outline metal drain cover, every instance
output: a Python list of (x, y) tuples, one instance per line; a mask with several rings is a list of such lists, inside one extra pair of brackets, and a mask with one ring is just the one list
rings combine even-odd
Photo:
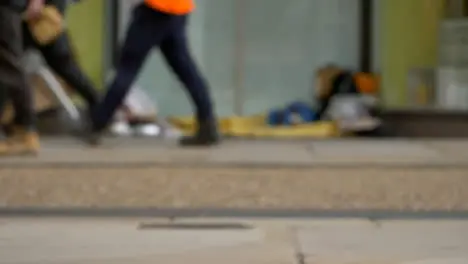
[(253, 229), (253, 227), (249, 225), (240, 223), (140, 223), (137, 229), (144, 230), (158, 229), (179, 230), (244, 230)]

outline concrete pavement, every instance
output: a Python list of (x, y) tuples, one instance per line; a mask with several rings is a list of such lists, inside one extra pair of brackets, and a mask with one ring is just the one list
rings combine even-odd
[[(174, 222), (180, 225), (187, 224), (200, 225), (200, 229), (139, 229), (140, 223), (168, 223), (164, 219), (0, 219), (0, 259), (2, 264), (107, 264), (133, 263), (140, 264), (159, 263), (178, 264), (194, 263), (217, 264), (221, 263), (228, 264), (248, 263), (253, 264), (352, 264), (463, 264), (468, 263), (468, 221), (392, 221), (374, 222), (350, 219), (336, 220), (266, 220), (262, 221), (243, 219), (198, 219), (179, 219)], [(245, 223), (252, 227), (245, 229), (208, 229), (202, 226), (215, 223)]]
[(43, 151), (39, 157), (0, 159), (0, 207), (86, 207), (96, 208), (123, 207), (192, 208), (243, 208), (345, 210), (399, 210), (422, 211), (427, 210), (464, 211), (468, 209), (468, 141), (458, 140), (437, 141), (421, 140), (353, 140), (307, 141), (228, 140), (221, 146), (209, 149), (181, 149), (173, 142), (164, 142), (153, 139), (110, 139), (102, 148), (94, 149), (71, 139), (45, 139)]
[(221, 146), (209, 149), (180, 149), (175, 142), (166, 142), (155, 139), (108, 139), (105, 145), (99, 148), (89, 148), (76, 140), (63, 138), (43, 139), (43, 150), (38, 158), (0, 158), (0, 167), (39, 166), (101, 166), (170, 165), (176, 166), (185, 165), (193, 166), (276, 167), (346, 166), (442, 166), (461, 166), (468, 167), (468, 140), (447, 140), (443, 141), (394, 139), (388, 140), (332, 140), (328, 141), (314, 140), (279, 141), (267, 140), (226, 140)]

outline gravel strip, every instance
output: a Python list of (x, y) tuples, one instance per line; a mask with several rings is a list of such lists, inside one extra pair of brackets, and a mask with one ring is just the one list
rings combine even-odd
[(397, 210), (468, 210), (468, 169), (420, 169), (416, 170), (406, 169), (379, 170), (375, 169), (272, 169), (168, 168), (150, 167), (152, 168), (86, 169), (0, 169), (0, 206), (7, 207), (40, 206), (63, 207), (74, 206), (97, 207), (164, 207), (183, 208), (192, 207), (257, 208), (326, 209), (343, 210), (356, 209)]

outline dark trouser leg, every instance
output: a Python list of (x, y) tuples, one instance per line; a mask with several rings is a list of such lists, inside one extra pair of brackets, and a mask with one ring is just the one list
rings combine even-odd
[(89, 106), (92, 107), (97, 103), (98, 99), (97, 91), (89, 79), (84, 73), (78, 64), (73, 52), (72, 52), (70, 40), (66, 32), (51, 44), (46, 46), (36, 46), (41, 52), (48, 65), (50, 66), (52, 70), (65, 80), (78, 94), (84, 98)]
[(35, 129), (34, 122), (34, 111), (32, 97), (32, 92), (29, 86), (22, 66), (20, 62), (23, 52), (22, 32), (21, 25), (21, 19), (20, 15), (6, 8), (0, 7), (0, 89), (7, 89), (6, 93), (12, 101), (15, 112), (15, 123), (29, 130)]
[(186, 27), (188, 16), (178, 17), (174, 23), (171, 34), (165, 39), (161, 45), (161, 50), (167, 62), (187, 90), (195, 106), (196, 110), (197, 119), (202, 122), (207, 120), (213, 118), (213, 108), (207, 84), (201, 75), (196, 64), (191, 55), (188, 47), (188, 43), (186, 35)]
[(188, 16), (176, 17), (169, 35), (164, 40), (161, 45), (162, 52), (171, 68), (181, 81), (188, 92), (195, 106), (198, 123), (198, 131), (194, 136), (181, 139), (181, 145), (192, 146), (204, 146), (214, 144), (218, 142), (218, 137), (216, 119), (214, 113), (211, 99), (207, 83), (201, 75), (196, 64), (193, 59), (189, 51), (187, 37), (185, 32)]
[(133, 20), (128, 30), (121, 53), (121, 56), (116, 71), (116, 75), (101, 103), (97, 107), (93, 115), (93, 127), (95, 131), (99, 131), (103, 129), (107, 126), (117, 109), (122, 103), (124, 99), (135, 80), (140, 69), (153, 46), (158, 45), (164, 37), (166, 32), (167, 22), (162, 20), (167, 18), (159, 17), (156, 12), (141, 4), (135, 11)]
[[(6, 104), (8, 100), (8, 95), (7, 91), (5, 87), (0, 86), (0, 122), (3, 121), (3, 116)], [(6, 125), (0, 123), (0, 128), (3, 129), (3, 125)], [(0, 139), (1, 141), (1, 136), (4, 131), (0, 131)], [(1, 57), (0, 59), (1, 61)]]

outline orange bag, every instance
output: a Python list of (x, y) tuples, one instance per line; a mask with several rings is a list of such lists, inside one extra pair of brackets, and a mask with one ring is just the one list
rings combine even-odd
[(379, 91), (379, 78), (376, 76), (372, 74), (366, 73), (356, 73), (354, 77), (355, 83), (360, 93), (367, 94), (377, 94)]
[(194, 0), (145, 0), (145, 4), (149, 6), (150, 7), (162, 12), (171, 14), (176, 15), (183, 15), (191, 13), (195, 8), (195, 5)]

